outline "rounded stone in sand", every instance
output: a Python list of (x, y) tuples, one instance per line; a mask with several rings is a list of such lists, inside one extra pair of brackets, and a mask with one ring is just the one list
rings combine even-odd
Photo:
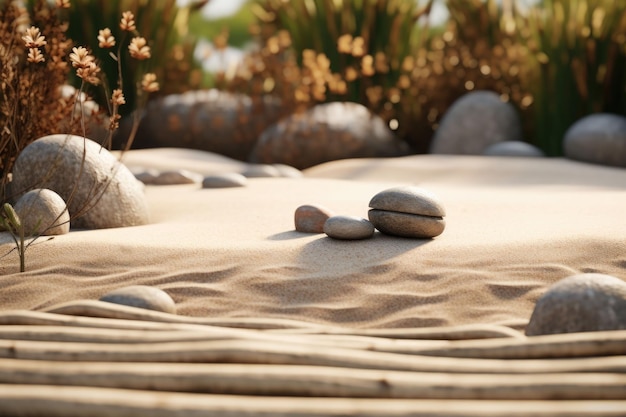
[(366, 239), (372, 237), (375, 229), (372, 223), (365, 219), (352, 216), (339, 215), (328, 218), (324, 224), (323, 230), (330, 238), (345, 240), (357, 240)]
[(134, 285), (121, 288), (111, 291), (100, 298), (101, 301), (134, 307), (163, 312), (172, 314), (176, 314), (176, 306), (174, 300), (164, 291), (154, 287), (139, 285)]
[(70, 229), (70, 217), (65, 202), (58, 194), (51, 190), (47, 189), (33, 189), (20, 197), (14, 205), (14, 209), (21, 221), (26, 236), (32, 236), (43, 235), (45, 236), (67, 234)]
[(371, 199), (369, 205), (373, 209), (368, 212), (368, 218), (377, 229), (383, 233), (397, 236), (413, 238), (430, 238), (440, 235), (445, 227), (445, 209), (433, 194), (421, 188), (413, 186), (402, 186), (381, 191)]
[(203, 179), (201, 175), (184, 169), (180, 169), (178, 170), (174, 170), (161, 172), (155, 179), (154, 177), (152, 184), (155, 185), (172, 185), (191, 184), (200, 183)]
[(307, 233), (324, 233), (324, 224), (334, 213), (330, 210), (324, 207), (316, 205), (302, 205), (297, 208), (294, 215), (295, 229), (300, 232)]
[(243, 174), (233, 172), (229, 173), (218, 174), (206, 176), (203, 180), (202, 184), (202, 188), (221, 188), (240, 187), (247, 186), (248, 180)]
[(626, 330), (626, 283), (620, 279), (609, 275), (594, 273), (587, 273), (568, 277), (554, 284), (537, 302), (526, 330), (527, 336), (582, 332), (617, 330)]

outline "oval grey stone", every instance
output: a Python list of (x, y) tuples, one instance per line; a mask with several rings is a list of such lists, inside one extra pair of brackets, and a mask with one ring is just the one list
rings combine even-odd
[(626, 330), (626, 283), (618, 278), (608, 275), (595, 273), (588, 273), (570, 276), (554, 284), (537, 302), (526, 330), (527, 336), (580, 332), (617, 330)]
[(155, 179), (154, 177), (152, 184), (155, 185), (172, 185), (193, 184), (200, 183), (203, 179), (202, 175), (183, 169), (175, 170), (161, 172)]
[(345, 240), (355, 240), (366, 239), (372, 237), (375, 229), (371, 222), (362, 218), (351, 216), (338, 215), (328, 218), (324, 224), (323, 230), (330, 238)]
[(332, 211), (324, 207), (315, 205), (302, 205), (296, 209), (294, 216), (295, 228), (297, 231), (305, 233), (324, 233), (324, 225), (327, 220), (335, 214)]
[(258, 178), (271, 177), (273, 178), (282, 176), (278, 168), (272, 165), (266, 164), (249, 164), (245, 171), (241, 174), (248, 178)]
[(51, 190), (47, 189), (34, 189), (21, 196), (14, 205), (14, 209), (21, 221), (26, 236), (34, 236), (41, 235), (45, 236), (67, 234), (70, 229), (70, 217), (65, 202), (58, 194)]
[(141, 170), (132, 171), (135, 176), (137, 180), (141, 181), (144, 185), (151, 185), (155, 183), (155, 181), (160, 174), (158, 170), (153, 169)]
[(299, 178), (303, 177), (303, 175), (302, 171), (292, 166), (284, 164), (273, 164), (273, 165), (278, 171), (281, 177), (292, 178)]
[(443, 233), (445, 226), (445, 220), (440, 217), (426, 216), (382, 210), (373, 209), (368, 212), (369, 220), (380, 232), (391, 235), (403, 237), (416, 238), (433, 238)]
[(244, 175), (237, 173), (228, 173), (218, 174), (207, 176), (203, 179), (202, 184), (202, 188), (219, 188), (240, 187), (247, 186), (248, 180)]
[(374, 209), (404, 213), (416, 214), (424, 216), (430, 216), (441, 217), (445, 216), (445, 209), (438, 201), (436, 196), (429, 192), (421, 188), (413, 186), (403, 186), (392, 188), (382, 191), (377, 194), (370, 200), (369, 207)]
[(611, 166), (626, 167), (626, 117), (614, 114), (602, 113), (595, 113), (582, 118), (572, 125), (565, 133), (563, 144), (565, 156), (574, 160)]
[(154, 287), (139, 285), (134, 285), (121, 288), (111, 291), (100, 298), (100, 301), (157, 311), (173, 314), (176, 314), (176, 306), (174, 300), (164, 291)]

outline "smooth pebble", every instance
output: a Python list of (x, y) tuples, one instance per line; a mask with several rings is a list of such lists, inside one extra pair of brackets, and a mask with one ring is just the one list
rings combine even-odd
[(169, 294), (162, 290), (155, 287), (140, 285), (134, 285), (121, 288), (111, 291), (100, 298), (100, 301), (157, 311), (173, 314), (176, 314), (176, 306), (174, 301)]
[(294, 217), (296, 231), (307, 233), (324, 233), (324, 225), (327, 220), (335, 214), (332, 211), (324, 207), (316, 205), (302, 205), (296, 209)]
[(357, 240), (366, 239), (372, 237), (375, 230), (373, 224), (368, 220), (358, 217), (353, 216), (337, 215), (327, 219), (323, 226), (323, 230), (330, 238), (345, 240)]
[(218, 188), (241, 187), (248, 185), (248, 180), (243, 174), (233, 172), (229, 173), (218, 174), (207, 176), (203, 179), (202, 184), (202, 188)]

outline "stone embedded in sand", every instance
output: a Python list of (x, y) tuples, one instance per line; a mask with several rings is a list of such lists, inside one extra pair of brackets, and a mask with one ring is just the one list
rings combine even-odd
[(575, 123), (566, 131), (563, 142), (564, 153), (566, 157), (580, 161), (619, 167), (626, 167), (626, 117), (620, 115), (603, 113), (595, 113), (582, 118)]
[(295, 225), (295, 229), (300, 232), (307, 233), (323, 233), (326, 220), (334, 215), (332, 211), (324, 207), (316, 205), (302, 205), (296, 209), (294, 217)]
[(279, 170), (274, 165), (266, 164), (249, 164), (245, 170), (242, 173), (245, 177), (250, 178), (277, 178), (282, 176)]
[(552, 334), (614, 330), (626, 330), (626, 283), (618, 278), (608, 275), (595, 273), (588, 273), (571, 276), (560, 281), (553, 285), (537, 302), (526, 330), (526, 335), (530, 336)]
[(56, 193), (48, 189), (34, 189), (21, 196), (14, 205), (14, 209), (21, 221), (26, 236), (36, 236), (41, 235), (45, 236), (67, 234), (70, 229), (70, 217), (66, 207), (65, 201)]
[(150, 185), (154, 184), (155, 179), (160, 175), (159, 171), (155, 169), (136, 169), (131, 171), (135, 176), (135, 178), (141, 182), (146, 185)]
[(14, 164), (12, 187), (13, 192), (24, 192), (37, 188), (46, 188), (55, 191), (66, 201), (71, 219), (71, 226), (77, 228), (96, 229), (142, 225), (148, 223), (149, 215), (142, 183), (136, 179), (129, 169), (118, 161), (112, 154), (95, 142), (78, 136), (58, 134), (43, 137), (31, 143), (20, 154)]
[(434, 154), (459, 154), (480, 155), (489, 146), (495, 143), (505, 141), (522, 141), (522, 131), (521, 120), (514, 106), (501, 100), (498, 94), (490, 91), (474, 91), (466, 94), (454, 102), (444, 115), (439, 126), (434, 135), (430, 150)]
[(281, 163), (303, 169), (326, 162), (340, 159), (374, 157), (390, 157), (408, 154), (408, 145), (396, 138), (382, 118), (374, 114), (367, 108), (361, 104), (349, 102), (332, 102), (317, 105), (303, 113), (293, 114), (268, 127), (260, 136), (250, 155), (250, 162), (274, 164)]
[(134, 285), (121, 288), (111, 291), (100, 298), (101, 301), (134, 307), (163, 312), (172, 314), (176, 314), (176, 306), (174, 300), (164, 291), (154, 287), (139, 285)]
[(483, 155), (490, 156), (524, 157), (544, 157), (545, 155), (542, 150), (526, 142), (518, 141), (506, 141), (502, 142), (499, 142), (489, 146), (483, 151)]
[(248, 180), (244, 175), (237, 173), (224, 173), (222, 174), (218, 174), (207, 176), (203, 179), (202, 184), (202, 188), (219, 188), (240, 187), (247, 186)]
[(201, 182), (203, 178), (201, 174), (196, 173), (183, 169), (179, 169), (177, 170), (173, 170), (161, 172), (157, 177), (153, 179), (152, 184), (155, 185), (173, 185), (192, 184), (196, 184)]
[(368, 220), (352, 216), (336, 215), (327, 219), (323, 226), (323, 230), (330, 238), (345, 240), (357, 240), (366, 239), (372, 237), (375, 230), (373, 225)]
[(417, 238), (430, 238), (440, 235), (445, 227), (445, 210), (434, 195), (420, 188), (412, 186), (405, 186), (388, 189), (380, 192), (371, 199), (369, 205), (372, 209), (368, 213), (369, 221), (380, 231), (386, 234), (404, 237)]
[(283, 164), (273, 164), (273, 165), (278, 171), (281, 177), (290, 178), (299, 178), (303, 177), (303, 175), (302, 171), (296, 168), (289, 165)]

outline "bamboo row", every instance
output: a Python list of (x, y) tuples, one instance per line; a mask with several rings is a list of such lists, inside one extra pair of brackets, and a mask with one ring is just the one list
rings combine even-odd
[(349, 416), (378, 417), (459, 416), (474, 417), (505, 416), (509, 417), (524, 416), (580, 417), (601, 416), (623, 416), (626, 405), (626, 401), (539, 401), (401, 400), (338, 398), (269, 397), (249, 396), (210, 395), (82, 387), (48, 386), (0, 385), (0, 414), (9, 417), (40, 415), (50, 417), (107, 417), (113, 415), (117, 417), (241, 417), (246, 416), (305, 417)]

